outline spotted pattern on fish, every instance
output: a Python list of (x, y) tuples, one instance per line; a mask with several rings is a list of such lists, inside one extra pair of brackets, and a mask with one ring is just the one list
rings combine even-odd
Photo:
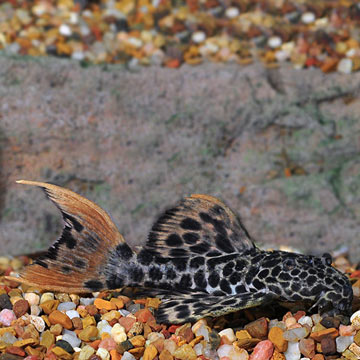
[(40, 186), (63, 213), (65, 224), (62, 236), (53, 245), (46, 256), (24, 270), (18, 280), (48, 289), (71, 292), (94, 291), (130, 286), (143, 288), (144, 293), (161, 296), (162, 302), (156, 315), (159, 322), (178, 323), (195, 320), (207, 316), (216, 316), (274, 301), (287, 302), (305, 301), (321, 312), (333, 314), (350, 312), (353, 294), (351, 286), (346, 276), (331, 266), (331, 257), (325, 254), (321, 257), (278, 251), (264, 251), (256, 247), (238, 216), (219, 200), (207, 195), (193, 195), (182, 200), (173, 208), (165, 212), (152, 227), (146, 245), (138, 252), (133, 251), (124, 240), (107, 214), (95, 204), (75, 193), (51, 184), (23, 181), (27, 184)]

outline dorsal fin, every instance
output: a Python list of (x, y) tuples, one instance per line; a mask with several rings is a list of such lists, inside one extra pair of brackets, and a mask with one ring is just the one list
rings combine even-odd
[(146, 248), (161, 257), (171, 257), (184, 255), (212, 253), (212, 256), (228, 254), (236, 252), (242, 252), (254, 248), (255, 246), (245, 228), (238, 217), (224, 204), (218, 199), (209, 195), (195, 194), (182, 200), (173, 208), (166, 211), (153, 226), (149, 236)]
[(27, 267), (19, 274), (20, 278), (11, 278), (14, 280), (45, 289), (57, 291), (76, 292), (87, 292), (91, 290), (100, 290), (106, 287), (106, 279), (103, 269), (106, 264), (110, 252), (118, 246), (127, 246), (123, 238), (107, 213), (93, 202), (67, 189), (51, 184), (40, 182), (21, 180), (17, 183), (37, 186), (43, 188), (48, 197), (61, 210), (65, 223), (61, 237), (51, 246), (45, 256), (36, 260), (34, 264)]

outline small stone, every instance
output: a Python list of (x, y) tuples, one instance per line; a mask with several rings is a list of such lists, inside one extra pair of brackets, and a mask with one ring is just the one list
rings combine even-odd
[(308, 358), (312, 358), (315, 354), (315, 342), (313, 339), (309, 338), (305, 339), (301, 339), (299, 343), (299, 349), (302, 355), (303, 355)]
[(353, 65), (352, 59), (344, 58), (340, 60), (337, 66), (337, 71), (344, 74), (350, 74), (352, 73), (352, 69)]
[(122, 316), (121, 315), (117, 310), (112, 310), (102, 315), (101, 318), (103, 320), (110, 321), (114, 319), (118, 319)]
[(12, 344), (18, 340), (11, 332), (6, 332), (1, 336), (0, 341), (6, 342), (4, 343), (8, 344)]
[(79, 313), (75, 310), (68, 310), (67, 312), (66, 310), (66, 315), (72, 320), (74, 318), (78, 318), (80, 317)]
[(336, 343), (336, 351), (340, 353), (344, 352), (350, 345), (353, 341), (354, 340), (354, 336), (340, 336), (335, 339)]
[(127, 336), (125, 332), (125, 328), (118, 323), (116, 323), (111, 330), (111, 336), (114, 340), (116, 343), (120, 343), (126, 340), (127, 340)]
[(62, 339), (57, 341), (55, 345), (60, 347), (70, 354), (74, 353), (74, 350), (70, 343), (65, 340), (64, 341), (64, 336)]
[(274, 49), (279, 48), (282, 44), (282, 39), (280, 37), (276, 36), (273, 36), (269, 38), (267, 43), (269, 47)]
[(321, 354), (317, 354), (310, 360), (324, 360), (325, 359), (323, 355)]
[(147, 309), (141, 309), (134, 314), (139, 322), (145, 323), (150, 321), (155, 322), (156, 322), (154, 317), (152, 313)]
[(134, 356), (130, 353), (128, 352), (124, 352), (123, 356), (122, 356), (121, 360), (136, 360)]
[(12, 321), (16, 320), (16, 316), (14, 312), (11, 310), (7, 309), (3, 309), (0, 313), (0, 324), (4, 325), (5, 326), (10, 326)]
[(303, 325), (307, 325), (311, 327), (313, 327), (313, 322), (311, 317), (309, 316), (304, 316), (302, 317), (298, 320), (299, 325), (300, 324)]
[(24, 300), (18, 300), (13, 306), (13, 310), (17, 318), (21, 317), (23, 315), (28, 312), (29, 308), (29, 304), (28, 301)]
[(95, 298), (85, 298), (81, 297), (80, 300), (80, 304), (85, 306), (94, 304), (94, 302)]
[(6, 353), (15, 355), (25, 357), (25, 351), (22, 349), (18, 347), (12, 346), (8, 346), (6, 349)]
[(63, 25), (60, 25), (59, 29), (59, 33), (64, 36), (68, 36), (67, 37), (72, 35), (72, 31), (70, 27), (66, 24), (61, 24)]
[(96, 307), (96, 308), (100, 310), (100, 309), (111, 310), (115, 310), (117, 309), (115, 304), (109, 301), (103, 299), (97, 298), (96, 298), (94, 302), (94, 304)]
[(339, 333), (337, 329), (333, 328), (328, 328), (330, 329), (320, 330), (322, 331), (312, 332), (310, 335), (310, 337), (314, 339), (315, 341), (319, 342), (324, 338), (328, 336), (329, 336), (334, 339), (338, 336)]
[(128, 340), (126, 340), (122, 342), (118, 344), (117, 343), (116, 350), (121, 354), (122, 354), (127, 351), (133, 348), (134, 347), (130, 341)]
[(92, 341), (96, 339), (98, 335), (98, 329), (94, 326), (89, 326), (85, 328), (78, 334), (78, 336), (79, 338), (84, 341), (89, 342), (87, 341)]
[(305, 24), (309, 24), (314, 22), (316, 19), (315, 14), (311, 12), (307, 12), (303, 13), (301, 17), (301, 21)]
[(360, 329), (360, 310), (359, 310), (352, 314), (352, 316), (350, 318), (351, 323), (355, 328)]
[(233, 329), (229, 328), (226, 328), (219, 332), (218, 336), (222, 337), (224, 336), (230, 343), (234, 343), (232, 342), (236, 341), (236, 337), (234, 333)]
[(14, 346), (21, 347), (29, 345), (33, 345), (38, 342), (37, 341), (37, 340), (32, 338), (29, 338), (25, 339), (19, 340), (13, 343)]
[(147, 298), (146, 301), (146, 307), (149, 308), (149, 307), (154, 309), (158, 309), (158, 308), (161, 303), (161, 299), (157, 298)]
[(336, 353), (336, 344), (334, 339), (328, 336), (329, 337), (324, 337), (321, 341), (321, 345), (322, 353), (325, 355), (332, 355)]
[(80, 318), (79, 317), (75, 317), (71, 319), (73, 324), (74, 329), (81, 330), (83, 329), (83, 324)]
[(268, 324), (267, 319), (263, 317), (251, 322), (244, 327), (253, 338), (265, 339), (267, 338), (268, 330)]
[(154, 345), (150, 344), (150, 345), (146, 347), (143, 356), (143, 360), (153, 360), (156, 356), (158, 353), (157, 349)]
[(72, 335), (65, 333), (61, 339), (67, 342), (74, 348), (79, 347), (81, 343), (81, 341), (76, 335), (74, 332), (75, 335)]
[[(127, 336), (130, 338), (134, 336), (142, 334), (144, 327), (143, 323), (141, 322), (135, 322), (128, 332), (127, 331)], [(125, 328), (124, 329), (125, 331)]]
[(96, 355), (97, 355), (103, 360), (110, 360), (110, 354), (107, 349), (101, 348), (99, 347), (96, 353)]
[(135, 336), (130, 339), (131, 344), (135, 347), (141, 347), (145, 346), (145, 344), (146, 340), (145, 340), (144, 336), (140, 335), (136, 336)]
[(40, 296), (34, 293), (25, 293), (24, 295), (24, 299), (27, 300), (30, 306), (33, 305), (38, 305), (40, 301)]
[(128, 332), (136, 321), (136, 318), (128, 316), (124, 317), (123, 317), (118, 320), (119, 324), (123, 326), (125, 330), (125, 332)]
[(354, 337), (354, 342), (358, 345), (360, 346), (360, 330), (359, 330)]
[(50, 300), (54, 300), (54, 294), (50, 292), (46, 292), (42, 294), (40, 300), (40, 304), (41, 304), (45, 302)]
[(56, 346), (50, 350), (59, 358), (65, 360), (70, 360), (72, 359), (72, 355), (66, 351), (62, 348), (58, 346)]
[(46, 325), (44, 319), (38, 316), (30, 315), (30, 323), (33, 324), (38, 332), (43, 332), (45, 328)]
[(236, 7), (230, 7), (228, 8), (227, 8), (225, 12), (225, 16), (230, 19), (236, 18), (236, 17), (240, 15), (240, 12), (238, 8)]
[(172, 360), (174, 359), (170, 352), (168, 350), (164, 349), (160, 354), (159, 356), (159, 360)]
[(255, 346), (253, 353), (250, 356), (249, 360), (269, 360), (271, 357), (273, 353), (274, 347), (271, 341), (269, 340), (265, 340), (260, 342)]
[(351, 325), (346, 326), (341, 324), (339, 327), (339, 332), (340, 336), (352, 336), (356, 334), (356, 332), (355, 328)]
[(284, 322), (285, 322), (285, 325), (288, 330), (290, 328), (298, 322), (296, 320), (295, 317), (291, 316), (287, 318), (286, 318)]
[(63, 302), (58, 305), (57, 310), (62, 311), (67, 311), (72, 310), (76, 308), (76, 304), (72, 302)]
[(251, 339), (251, 335), (249, 334), (247, 330), (240, 330), (236, 332), (236, 338), (240, 340), (247, 339)]
[(48, 330), (47, 330), (43, 332), (41, 336), (40, 345), (45, 346), (47, 350), (49, 347), (55, 343), (55, 336)]
[(50, 327), (50, 332), (56, 336), (57, 336), (61, 334), (63, 330), (63, 326), (59, 324), (56, 324)]
[(87, 360), (95, 353), (95, 349), (92, 347), (88, 345), (86, 345), (81, 349), (78, 360)]
[(324, 317), (320, 322), (320, 324), (324, 326), (326, 328), (339, 328), (340, 324), (340, 320), (336, 318), (332, 317)]
[(54, 311), (50, 313), (49, 318), (50, 323), (53, 324), (60, 324), (66, 329), (72, 329), (72, 325), (73, 327), (71, 320), (67, 315), (63, 313), (58, 310), (54, 310)]
[(273, 343), (276, 349), (280, 352), (285, 352), (287, 349), (287, 340), (284, 339), (284, 331), (280, 328), (276, 326), (271, 328), (268, 335), (268, 339)]
[(31, 305), (30, 309), (30, 313), (31, 315), (38, 316), (41, 312), (42, 310), (40, 306), (36, 305)]
[[(212, 349), (216, 349), (218, 348), (220, 344), (222, 339), (219, 334), (215, 329), (212, 329), (209, 334), (209, 342)], [(196, 340), (200, 338), (203, 339), (203, 336), (197, 336)], [(235, 339), (236, 341), (236, 338)]]
[(54, 300), (49, 299), (40, 304), (40, 307), (43, 309), (44, 313), (48, 315), (58, 308), (58, 306), (60, 302), (59, 300)]
[(353, 343), (349, 346), (349, 350), (356, 355), (357, 358), (360, 359), (360, 346), (356, 345), (358, 344)]
[(286, 352), (284, 353), (286, 360), (299, 360), (301, 356), (300, 350), (299, 347), (299, 342), (288, 342), (288, 348)]
[[(111, 334), (112, 327), (109, 325), (108, 321), (104, 320), (102, 320), (98, 322), (97, 326), (99, 333), (99, 335), (101, 335), (105, 333)], [(94, 323), (95, 325), (95, 322)]]
[(196, 360), (197, 358), (197, 356), (193, 348), (188, 344), (184, 344), (175, 350), (174, 354), (173, 354), (175, 358), (182, 360)]
[(115, 341), (110, 337), (103, 339), (99, 344), (99, 348), (103, 348), (110, 352), (111, 350), (116, 349), (117, 345)]
[(193, 33), (191, 37), (193, 42), (198, 44), (204, 42), (206, 38), (206, 34), (202, 31), (197, 31)]
[(314, 324), (315, 325), (319, 323), (320, 323), (321, 319), (322, 319), (320, 315), (318, 314), (313, 314), (311, 317)]
[(285, 340), (293, 342), (299, 341), (300, 339), (304, 338), (309, 334), (309, 330), (308, 329), (304, 327), (299, 327), (301, 328), (288, 329), (290, 330), (285, 331), (283, 335)]
[(6, 309), (11, 310), (12, 310), (12, 304), (9, 297), (6, 293), (0, 295), (0, 310)]

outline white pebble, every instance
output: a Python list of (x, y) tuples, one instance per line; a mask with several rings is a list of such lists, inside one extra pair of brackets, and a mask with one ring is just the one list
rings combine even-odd
[(220, 358), (225, 357), (229, 357), (230, 352), (232, 351), (233, 347), (232, 345), (224, 344), (225, 345), (221, 345), (217, 350), (218, 355)]
[(322, 317), (318, 314), (313, 314), (311, 317), (314, 324), (315, 325), (319, 323), (322, 319)]
[(102, 320), (98, 322), (97, 326), (98, 332), (99, 330), (99, 335), (103, 335), (101, 334), (105, 333), (111, 334), (112, 327), (109, 324), (107, 320)]
[(61, 24), (63, 25), (60, 25), (59, 29), (59, 33), (64, 36), (70, 36), (72, 35), (72, 31), (70, 27), (66, 24)]
[(124, 309), (120, 309), (122, 310), (118, 310), (118, 311), (121, 315), (125, 317), (130, 314), (130, 312)]
[(82, 61), (85, 57), (85, 56), (84, 52), (80, 51), (75, 51), (71, 54), (71, 58), (78, 61)]
[[(337, 71), (341, 73), (348, 74), (350, 74), (352, 71), (352, 66), (353, 64), (351, 59), (344, 58), (340, 60), (337, 66)], [(360, 324), (360, 314), (359, 316), (359, 326)]]
[(30, 315), (30, 323), (34, 325), (37, 331), (42, 332), (44, 331), (46, 325), (44, 321), (41, 317), (32, 315)]
[(199, 356), (203, 354), (203, 344), (199, 343), (194, 346), (194, 350), (197, 356)]
[(205, 41), (206, 37), (206, 34), (202, 31), (197, 31), (192, 34), (192, 41), (196, 43), (200, 43), (204, 41)]
[(337, 352), (341, 353), (345, 351), (350, 345), (353, 342), (354, 336), (340, 336), (336, 338), (336, 346)]
[(206, 326), (203, 325), (199, 327), (195, 333), (196, 336), (201, 336), (201, 335), (203, 336), (205, 341), (209, 341), (209, 332)]
[(138, 38), (134, 37), (129, 37), (127, 40), (128, 44), (129, 44), (135, 47), (136, 48), (140, 48), (143, 44), (142, 40)]
[(351, 324), (355, 327), (359, 327), (360, 325), (360, 310), (359, 310), (354, 313), (353, 314), (350, 318)]
[(250, 357), (245, 349), (238, 349), (231, 345), (223, 344), (225, 345), (222, 345), (218, 348), (217, 353), (220, 358), (225, 357), (226, 357), (232, 360), (246, 360)]
[(130, 353), (126, 351), (126, 352), (123, 353), (121, 360), (135, 360), (135, 357)]
[(76, 318), (76, 317), (80, 318), (80, 317), (79, 313), (75, 310), (68, 310), (67, 312), (66, 310), (66, 315), (71, 319)]
[(97, 355), (103, 360), (108, 360), (110, 359), (110, 355), (108, 351), (104, 348), (98, 348), (97, 353), (96, 351), (96, 355)]
[(227, 18), (232, 19), (238, 16), (239, 16), (240, 12), (238, 8), (236, 7), (230, 7), (226, 9), (225, 13), (226, 17), (229, 17)]
[(111, 332), (111, 336), (114, 340), (115, 342), (120, 343), (126, 340), (127, 340), (127, 336), (125, 332), (125, 328), (118, 323), (117, 323), (112, 327)]
[(30, 309), (30, 313), (31, 315), (38, 316), (41, 312), (42, 310), (40, 306), (36, 305), (31, 305)]
[(313, 322), (310, 316), (302, 316), (298, 321), (299, 324), (303, 325), (307, 325), (311, 327), (313, 327)]
[(285, 331), (283, 334), (284, 339), (290, 342), (296, 342), (303, 338), (305, 338), (309, 333), (309, 331), (304, 327), (300, 327), (302, 328), (296, 328)]
[(85, 345), (81, 350), (80, 354), (79, 355), (79, 360), (87, 360), (91, 357), (90, 356), (94, 354), (95, 353), (95, 349), (88, 345)]
[(236, 341), (236, 337), (232, 328), (227, 328), (219, 332), (220, 337), (225, 336), (231, 343), (235, 341)]
[(24, 295), (24, 299), (27, 300), (30, 306), (33, 305), (38, 305), (40, 300), (40, 296), (34, 293), (25, 293)]
[(274, 48), (274, 49), (280, 47), (282, 44), (282, 39), (278, 36), (273, 36), (269, 38), (267, 43), (269, 47)]
[(301, 356), (301, 354), (299, 348), (299, 343), (297, 342), (288, 342), (288, 347), (285, 353), (284, 353), (286, 360), (299, 360)]
[(94, 302), (95, 298), (80, 298), (80, 304), (85, 306), (89, 305), (92, 305)]
[(76, 304), (72, 302), (63, 302), (58, 305), (57, 310), (61, 311), (65, 311), (72, 310), (76, 308)]
[(81, 342), (81, 340), (75, 336), (77, 335), (73, 336), (69, 334), (64, 334), (62, 338), (62, 340), (64, 340), (68, 342), (73, 348), (78, 347), (80, 346)]
[(305, 24), (309, 24), (314, 22), (316, 18), (314, 13), (310, 12), (305, 12), (301, 17), (301, 21)]
[(1, 338), (0, 336), (0, 341), (2, 341), (6, 343), (7, 344), (12, 344), (16, 341), (18, 340), (14, 335), (9, 332), (5, 332)]

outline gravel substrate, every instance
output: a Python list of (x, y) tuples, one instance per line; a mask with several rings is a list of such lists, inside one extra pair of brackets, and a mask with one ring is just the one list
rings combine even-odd
[[(276, 318), (271, 311), (266, 315), (266, 310), (250, 309), (228, 316), (215, 319), (201, 320), (193, 324), (175, 325), (158, 324), (154, 315), (160, 303), (160, 299), (128, 297), (119, 292), (111, 291), (84, 295), (44, 292), (0, 278), (0, 360), (14, 360), (22, 358), (29, 360), (55, 359), (128, 360), (138, 359), (149, 360), (157, 359), (162, 360), (180, 359), (185, 360), (205, 359), (236, 360), (301, 360), (360, 359), (360, 270), (349, 264), (345, 257), (341, 256), (334, 260), (334, 265), (344, 272), (348, 273), (353, 286), (354, 294), (353, 313), (350, 319), (343, 316), (321, 318), (319, 314), (308, 314), (301, 310), (286, 313)], [(12, 258), (0, 257), (0, 275), (7, 275), (31, 261), (28, 257)]]
[(360, 68), (359, 28), (360, 8), (358, 1), (274, 0), (270, 1), (248, 0), (175, 0), (118, 0), (88, 1), (84, 0), (34, 1), (13, 0), (0, 2), (0, 48), (12, 54), (39, 56), (50, 55), (70, 58), (90, 63), (128, 63), (131, 68), (140, 65), (163, 65), (175, 69), (183, 63), (197, 65), (204, 61), (250, 63), (255, 59), (260, 59), (269, 66), (276, 66), (278, 62), (289, 61), (296, 67), (320, 67), (325, 73), (336, 70), (343, 73), (350, 73)]

